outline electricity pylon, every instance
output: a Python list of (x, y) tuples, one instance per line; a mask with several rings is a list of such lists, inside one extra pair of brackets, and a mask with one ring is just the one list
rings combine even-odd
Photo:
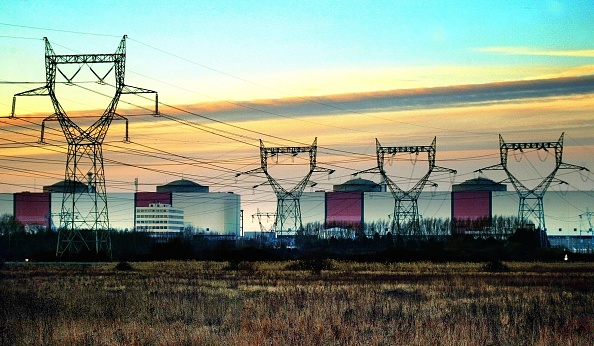
[(257, 207), (257, 212), (256, 214), (252, 214), (252, 220), (253, 222), (254, 218), (257, 218), (259, 224), (260, 230), (260, 232), (268, 232), (268, 231), (262, 222), (262, 217), (266, 217), (267, 220), (270, 220), (271, 217), (276, 217), (276, 213), (267, 213), (269, 212), (263, 213)]
[(580, 221), (580, 241), (583, 241), (582, 237), (582, 233), (590, 233), (590, 239), (588, 247), (588, 250), (590, 250), (594, 244), (594, 233), (593, 226), (592, 217), (594, 214), (594, 212), (589, 211), (588, 207), (585, 213), (583, 213), (579, 215)]
[[(435, 136), (430, 146), (403, 146), (385, 147), (380, 144), (376, 137), (376, 146), (377, 166), (373, 168), (361, 171), (353, 174), (354, 175), (365, 173), (379, 173), (391, 192), (395, 202), (391, 228), (398, 235), (421, 235), (420, 220), (418, 210), (418, 199), (425, 186), (428, 182), (433, 186), (437, 186), (437, 184), (428, 180), (432, 172), (445, 172), (456, 174), (456, 170), (442, 167), (435, 165), (436, 147), (436, 138)], [(410, 190), (404, 190), (397, 185), (387, 174), (384, 168), (385, 155), (390, 155), (394, 156), (403, 153), (408, 153), (418, 155), (426, 152), (428, 156), (428, 169), (426, 174), (416, 182), (416, 183)]]
[[(50, 96), (55, 113), (42, 120), (40, 143), (44, 142), (45, 121), (58, 121), (68, 145), (59, 231), (56, 255), (61, 256), (66, 252), (77, 253), (85, 249), (90, 251), (111, 253), (111, 242), (109, 234), (109, 222), (103, 160), (102, 145), (112, 120), (123, 120), (127, 123), (124, 141), (128, 141), (128, 119), (116, 113), (119, 98), (124, 94), (155, 93), (155, 113), (158, 113), (158, 100), (156, 91), (125, 85), (126, 36), (123, 35), (115, 54), (96, 54), (56, 55), (48, 39), (44, 37), (45, 53), (46, 82), (44, 86), (13, 95), (13, 100), (11, 117), (15, 116), (16, 96)], [(115, 94), (102, 116), (86, 129), (81, 129), (66, 113), (60, 104), (55, 93), (56, 76), (59, 72), (66, 80), (68, 84), (75, 84), (73, 80), (85, 64), (97, 78), (99, 84), (106, 84), (105, 79), (113, 70), (115, 77)], [(92, 68), (92, 64), (113, 64), (108, 72), (101, 78)], [(58, 67), (67, 64), (78, 65), (78, 69), (70, 79)]]
[(594, 212), (589, 211), (588, 207), (585, 212), (579, 215), (580, 221), (580, 232), (588, 232), (592, 233), (593, 231), (593, 226), (592, 217), (594, 214)]
[[(326, 172), (331, 175), (335, 170), (319, 167), (316, 165), (317, 143), (317, 137), (311, 146), (293, 147), (274, 147), (266, 148), (260, 139), (260, 147), (261, 167), (253, 170), (242, 173), (238, 173), (237, 176), (244, 174), (257, 174), (261, 173), (265, 174), (268, 183), (273, 189), (277, 198), (277, 207), (274, 220), (273, 229), (281, 234), (286, 233), (293, 233), (302, 228), (302, 222), (300, 204), (300, 198), (305, 188), (310, 182), (310, 178), (314, 172)], [(309, 172), (304, 176), (300, 182), (290, 189), (286, 189), (278, 183), (276, 179), (271, 176), (268, 171), (268, 158), (284, 154), (288, 154), (294, 156), (305, 152), (309, 153)], [(311, 187), (316, 184), (310, 184)]]
[[(536, 219), (537, 224), (540, 231), (540, 241), (541, 247), (547, 247), (548, 242), (547, 238), (543, 200), (545, 193), (553, 181), (562, 184), (566, 184), (566, 182), (554, 177), (559, 169), (564, 169), (587, 170), (587, 168), (562, 162), (564, 132), (557, 142), (548, 142), (506, 143), (503, 139), (501, 135), (499, 135), (501, 163), (477, 170), (478, 173), (487, 170), (504, 170), (508, 178), (503, 182), (510, 182), (514, 187), (519, 197), (519, 201), (518, 218), (520, 223), (520, 227), (525, 227), (532, 218)], [(523, 152), (524, 149), (542, 150), (549, 151), (549, 149), (554, 150), (556, 162), (554, 168), (535, 188), (531, 189), (527, 188), (520, 180), (511, 173), (508, 167), (508, 154), (510, 150)]]

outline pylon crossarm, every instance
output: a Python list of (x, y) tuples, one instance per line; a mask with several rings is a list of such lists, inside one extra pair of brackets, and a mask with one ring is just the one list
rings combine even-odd
[(155, 91), (148, 89), (132, 86), (128, 85), (124, 85), (121, 89), (121, 94), (155, 94), (155, 104), (154, 111), (153, 115), (159, 115), (158, 100), (158, 93)]
[(41, 133), (39, 143), (45, 143), (45, 139), (44, 135), (45, 131), (45, 122), (48, 121), (57, 121), (57, 114), (53, 114), (43, 119), (41, 126)]
[(12, 106), (10, 117), (15, 117), (16, 109), (16, 97), (19, 96), (46, 96), (50, 95), (50, 90), (47, 85), (44, 86), (36, 88), (30, 90), (15, 94), (13, 97)]
[(581, 166), (565, 163), (560, 163), (559, 168), (560, 169), (574, 169), (574, 170), (590, 172), (590, 171), (588, 168)]
[(501, 163), (486, 167), (476, 170), (474, 171), (480, 173), (483, 171), (488, 170), (505, 170), (505, 168)]
[(109, 63), (120, 62), (122, 54), (86, 54), (84, 55), (54, 55), (46, 56), (47, 60), (48, 58), (52, 64), (88, 64), (105, 63)]
[(236, 173), (236, 177), (240, 176), (241, 175), (248, 175), (261, 174), (265, 173), (265, 170), (261, 167), (259, 168), (258, 168), (244, 172), (242, 172)]
[(436, 137), (434, 137), (431, 145), (427, 146), (412, 145), (406, 146), (400, 146), (384, 147), (380, 145), (378, 140), (376, 138), (376, 150), (378, 161), (378, 167), (383, 170), (383, 163), (385, 154), (394, 155), (402, 153), (418, 154), (423, 153), (427, 153), (430, 169), (434, 166), (435, 159), (436, 145)]
[(26, 91), (15, 94), (14, 96), (47, 96), (51, 94), (47, 85), (46, 85), (44, 86), (43, 86)]
[(457, 170), (452, 169), (444, 167), (438, 166), (434, 166), (432, 172), (442, 172), (446, 173), (457, 174)]
[(439, 185), (439, 184), (431, 180), (427, 180), (427, 184), (431, 187), (438, 187)]
[(401, 153), (406, 153), (417, 154), (427, 152), (427, 153), (436, 151), (434, 144), (429, 146), (411, 146), (389, 147), (380, 147), (379, 149), (380, 153), (384, 154), (393, 155)]
[(55, 54), (47, 37), (44, 37), (46, 48), (46, 64), (84, 64), (107, 63), (125, 63), (125, 43), (126, 35), (124, 35), (115, 53), (111, 54), (86, 54), (82, 55), (78, 54), (71, 54), (59, 55)]
[(128, 85), (124, 85), (121, 89), (121, 93), (124, 94), (133, 94), (152, 93), (157, 94), (157, 92), (152, 90), (138, 87)]
[(336, 171), (333, 169), (325, 168), (317, 166), (316, 166), (311, 170), (313, 174), (314, 172), (319, 173), (328, 173), (329, 175), (334, 173)]
[(377, 174), (382, 172), (381, 171), (379, 168), (380, 167), (374, 167), (369, 169), (360, 171), (351, 174), (354, 176), (356, 176), (360, 174), (373, 173)]
[(314, 147), (310, 146), (300, 147), (294, 146), (296, 147), (287, 146), (289, 147), (277, 147), (265, 148), (266, 153), (268, 153), (270, 157), (279, 154), (296, 154), (306, 152), (311, 152)]
[(125, 143), (129, 143), (130, 142), (128, 128), (129, 130), (129, 126), (128, 119), (120, 114), (114, 113), (113, 120), (117, 120), (115, 121), (121, 120), (125, 121), (125, 135), (123, 140)]

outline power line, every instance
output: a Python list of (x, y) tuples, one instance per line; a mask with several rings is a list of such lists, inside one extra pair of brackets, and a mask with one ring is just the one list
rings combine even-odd
[[(14, 27), (30, 29), (57, 32), (84, 35), (96, 36), (107, 37), (116, 37), (120, 39), (121, 35), (114, 35), (94, 33), (77, 31), (57, 29), (53, 29), (44, 27), (29, 26), (25, 25), (19, 25), (15, 24), (3, 23), (0, 22), (0, 25)], [(12, 37), (15, 38), (23, 38), (25, 37)]]
[[(131, 37), (130, 40), (160, 52), (197, 66), (201, 67), (220, 74), (230, 78), (238, 80), (261, 88), (279, 93), (289, 97), (296, 98), (311, 103), (323, 106), (352, 114), (361, 115), (369, 117), (417, 127), (438, 130), (444, 130), (453, 132), (477, 134), (486, 134), (491, 135), (494, 133), (488, 133), (473, 131), (469, 131), (461, 129), (454, 129), (427, 125), (416, 123), (411, 123), (392, 119), (388, 119), (363, 112), (359, 112), (334, 105), (330, 103), (320, 101), (314, 98), (294, 95), (275, 88), (270, 87), (223, 71), (194, 61), (142, 42)], [(235, 104), (244, 107), (241, 103)], [(253, 109), (253, 108), (246, 107), (246, 108)], [(263, 110), (255, 109), (261, 111)]]
[[(256, 140), (255, 138), (227, 131), (213, 129), (204, 125), (197, 124), (180, 119), (172, 115), (163, 114), (163, 116), (172, 121), (204, 131), (204, 127), (208, 128), (209, 133), (244, 144), (252, 146), (256, 146), (255, 144), (247, 142), (247, 140)], [(185, 61), (211, 70), (229, 77), (237, 79), (247, 83), (295, 97), (295, 96), (284, 92), (225, 72), (218, 69), (214, 69), (158, 48), (148, 45), (133, 39), (129, 39), (138, 43)], [(173, 106), (164, 103), (160, 103), (163, 105), (184, 113), (196, 116), (212, 122), (219, 123), (226, 126), (231, 126), (237, 129), (289, 142), (298, 143), (294, 141), (280, 137), (276, 137), (266, 133), (249, 129), (222, 121), (193, 112), (188, 111), (182, 108)], [(370, 116), (369, 114), (361, 112), (357, 112), (324, 102), (320, 102), (312, 98), (296, 97), (300, 99), (355, 114)], [(277, 116), (288, 117), (284, 115), (259, 109), (254, 107), (250, 107), (238, 102), (230, 102), (233, 104), (247, 109), (254, 110)], [(496, 156), (496, 154), (479, 156), (446, 160), (438, 160), (441, 161), (457, 161), (478, 160), (489, 157)], [(339, 152), (350, 155), (358, 155), (371, 158), (372, 155), (342, 151), (330, 148), (326, 149), (333, 152)], [(114, 35), (103, 35), (90, 33), (60, 30), (49, 30), (52, 31), (60, 31), (78, 34), (102, 36), (119, 37)], [(464, 131), (457, 132), (481, 134), (480, 132)], [(351, 168), (333, 164), (337, 167), (347, 169)], [(228, 135), (222, 135), (215, 131), (220, 131)], [(416, 125), (404, 122), (399, 122), (411, 125)], [(41, 29), (34, 27), (28, 27), (26, 28)], [(129, 102), (128, 104), (135, 106)], [(436, 128), (444, 130), (444, 128)], [(356, 161), (356, 159), (351, 160)]]

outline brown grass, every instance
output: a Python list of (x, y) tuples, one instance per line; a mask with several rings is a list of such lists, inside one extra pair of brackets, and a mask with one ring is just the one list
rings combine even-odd
[(500, 273), (485, 273), (483, 264), (443, 264), (421, 263), (369, 264), (336, 262), (326, 263), (323, 270), (300, 270), (299, 263), (241, 263), (232, 267), (226, 263), (204, 262), (162, 262), (158, 263), (132, 263), (133, 270), (116, 270), (116, 263), (82, 265), (70, 264), (7, 264), (0, 271), (0, 345), (424, 345), (594, 345), (594, 264), (566, 263), (506, 263), (511, 270)]

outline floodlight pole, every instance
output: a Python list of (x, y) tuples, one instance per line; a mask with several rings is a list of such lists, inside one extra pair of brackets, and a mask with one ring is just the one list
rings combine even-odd
[[(46, 85), (14, 95), (11, 117), (15, 117), (16, 96), (50, 96), (55, 113), (42, 120), (40, 143), (45, 143), (45, 125), (47, 121), (58, 121), (68, 145), (59, 232), (56, 256), (62, 256), (65, 252), (78, 253), (84, 250), (111, 253), (111, 243), (109, 235), (109, 222), (103, 160), (102, 145), (112, 120), (123, 120), (127, 123), (124, 141), (128, 141), (128, 120), (115, 112), (121, 95), (147, 93), (158, 95), (155, 91), (131, 86), (124, 84), (126, 49), (126, 36), (124, 35), (115, 53), (105, 54), (56, 55), (48, 39), (44, 37), (45, 51)], [(105, 84), (105, 79), (113, 70), (115, 75), (115, 94), (102, 116), (86, 129), (79, 127), (66, 113), (58, 101), (55, 91), (56, 76), (59, 72), (66, 80), (68, 84), (75, 84), (74, 79), (83, 66), (87, 66), (98, 79), (98, 83)], [(92, 64), (113, 64), (105, 76), (101, 77), (92, 69)], [(59, 65), (72, 64), (80, 66), (73, 76), (68, 77), (60, 70)], [(155, 113), (158, 113), (158, 102), (155, 98)]]
[[(428, 180), (432, 172), (445, 172), (456, 174), (456, 170), (438, 166), (435, 165), (436, 147), (436, 137), (434, 137), (432, 144), (428, 146), (400, 146), (386, 147), (382, 146), (376, 137), (376, 146), (377, 166), (373, 168), (361, 171), (353, 174), (356, 175), (366, 173), (379, 173), (390, 190), (395, 201), (393, 217), (391, 227), (394, 234), (410, 236), (413, 235), (421, 235), (420, 220), (418, 210), (418, 198), (428, 181), (432, 186), (437, 186), (437, 184)], [(385, 155), (390, 155), (394, 156), (403, 153), (409, 153), (417, 155), (421, 153), (427, 153), (429, 166), (426, 174), (409, 190), (404, 190), (397, 185), (387, 174), (384, 168)]]
[[(562, 133), (557, 142), (528, 142), (506, 143), (501, 135), (499, 135), (500, 149), (500, 164), (487, 167), (477, 170), (480, 172), (487, 170), (504, 170), (507, 176), (506, 181), (511, 183), (519, 196), (518, 218), (520, 222), (520, 227), (526, 227), (531, 218), (536, 219), (540, 233), (540, 243), (541, 247), (548, 247), (548, 242), (543, 200), (545, 194), (552, 182), (563, 184), (567, 183), (559, 179), (555, 178), (556, 173), (561, 169), (588, 170), (587, 168), (575, 165), (565, 163), (562, 161), (564, 132)], [(508, 167), (508, 155), (510, 150), (523, 152), (524, 149), (541, 150), (549, 151), (554, 149), (555, 155), (555, 167), (550, 174), (545, 177), (535, 188), (531, 189), (527, 188), (520, 180), (511, 173)]]
[[(318, 167), (316, 163), (317, 147), (317, 138), (316, 138), (311, 146), (275, 147), (266, 148), (260, 139), (260, 149), (261, 167), (253, 170), (237, 174), (265, 174), (269, 185), (271, 186), (277, 197), (277, 209), (275, 215), (275, 220), (272, 228), (280, 234), (295, 234), (296, 231), (302, 228), (302, 222), (300, 204), (300, 198), (305, 188), (310, 182), (310, 178), (314, 172), (325, 172), (331, 175), (335, 170)], [(305, 152), (309, 154), (309, 172), (293, 188), (287, 189), (280, 185), (268, 172), (268, 158), (283, 154), (287, 154), (295, 156)]]

